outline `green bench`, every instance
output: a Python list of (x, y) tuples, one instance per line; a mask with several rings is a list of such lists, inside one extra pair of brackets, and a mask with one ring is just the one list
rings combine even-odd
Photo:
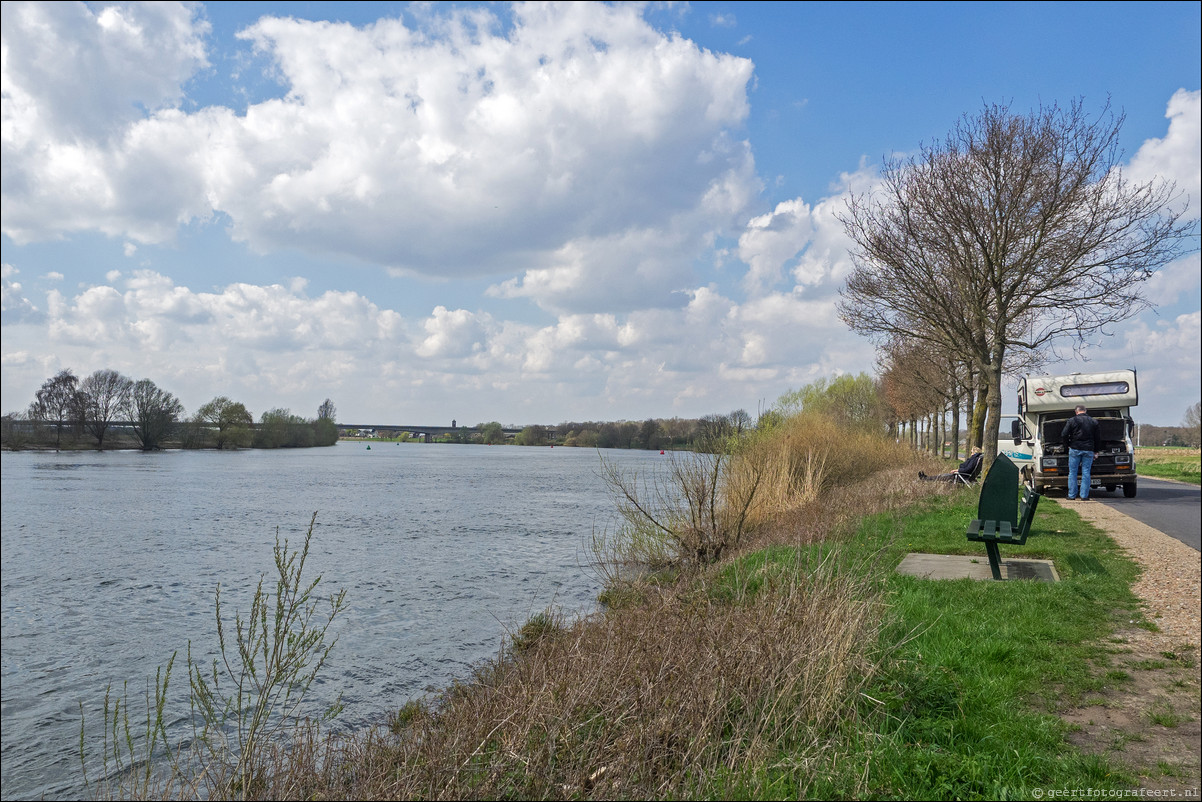
[(969, 524), (967, 535), (969, 541), (985, 543), (993, 579), (1002, 580), (998, 544), (1023, 545), (1029, 536), (1034, 515), (1041, 495), (1024, 486), (1022, 501), (1015, 510), (1015, 489), (1018, 484), (1019, 471), (1010, 459), (1003, 454), (995, 459), (982, 485), (978, 509), (978, 517)]

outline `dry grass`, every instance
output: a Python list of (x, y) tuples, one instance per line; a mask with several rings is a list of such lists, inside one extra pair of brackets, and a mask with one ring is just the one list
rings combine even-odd
[(873, 648), (881, 618), (875, 597), (860, 573), (842, 571), (834, 559), (789, 570), (759, 570), (756, 593), (745, 592), (746, 582), (725, 583), (718, 598), (703, 584), (656, 593), (641, 604), (567, 626), (520, 656), (506, 655), (480, 669), (471, 683), (455, 686), (430, 705), (407, 709), (396, 732), (344, 744), (338, 760), (312, 761), (321, 768), (306, 783), (289, 771), (293, 788), (320, 797), (418, 799), (505, 798), (656, 798), (686, 795), (705, 777), (788, 753), (792, 762), (818, 754), (826, 734), (848, 710), (847, 700), (873, 672)]
[(869, 433), (837, 426), (831, 419), (818, 413), (793, 417), (768, 432), (753, 439), (740, 451), (729, 472), (727, 485), (738, 496), (749, 483), (758, 482), (759, 488), (748, 514), (750, 527), (762, 526), (817, 500), (827, 492), (854, 484), (878, 472), (914, 460), (910, 449)]

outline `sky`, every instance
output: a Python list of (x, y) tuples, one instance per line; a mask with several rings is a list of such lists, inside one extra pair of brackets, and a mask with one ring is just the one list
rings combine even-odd
[[(818, 379), (877, 370), (875, 347), (841, 323), (835, 304), (852, 262), (839, 216), (850, 193), (871, 192), (885, 160), (939, 141), (962, 117), (999, 102), (1018, 112), (1080, 100), (1093, 116), (1109, 108), (1123, 116), (1121, 167), (1133, 181), (1173, 181), (1194, 220), (1202, 207), (1202, 23), (1199, 3), (772, 3), (528, 4), (296, 2), (6, 3), (2, 6), (2, 411), (24, 410), (43, 381), (65, 367), (82, 377), (103, 367), (155, 381), (193, 411), (217, 395), (241, 401), (256, 415), (276, 407), (309, 417), (330, 397), (342, 423), (434, 425), (694, 417), (744, 408), (754, 416), (782, 394)], [(1195, 237), (1190, 254), (1160, 270), (1144, 288), (1150, 307), (1047, 367), (1047, 373), (1137, 368), (1142, 422), (1174, 426), (1201, 394), (1202, 273)]]

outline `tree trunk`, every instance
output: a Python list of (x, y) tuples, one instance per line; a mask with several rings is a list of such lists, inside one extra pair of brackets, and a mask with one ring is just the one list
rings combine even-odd
[(971, 446), (984, 448), (984, 438), (987, 408), (988, 383), (987, 371), (980, 371), (975, 375), (976, 389), (972, 415)]
[(958, 394), (953, 401), (952, 406), (952, 458), (958, 460), (960, 455), (960, 441), (959, 437), (960, 427), (960, 406), (963, 399), (962, 395)]
[(986, 373), (987, 388), (985, 401), (986, 415), (983, 444), (982, 448), (986, 465), (991, 464), (998, 452), (998, 433), (1002, 403), (1001, 386), (1004, 348), (995, 345), (993, 358)]

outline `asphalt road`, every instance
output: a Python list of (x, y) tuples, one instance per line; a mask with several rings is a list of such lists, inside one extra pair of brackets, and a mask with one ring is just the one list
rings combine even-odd
[(1111, 494), (1097, 488), (1091, 490), (1090, 499), (1105, 504), (1202, 552), (1202, 490), (1197, 486), (1139, 476), (1137, 498), (1125, 499), (1120, 489)]

